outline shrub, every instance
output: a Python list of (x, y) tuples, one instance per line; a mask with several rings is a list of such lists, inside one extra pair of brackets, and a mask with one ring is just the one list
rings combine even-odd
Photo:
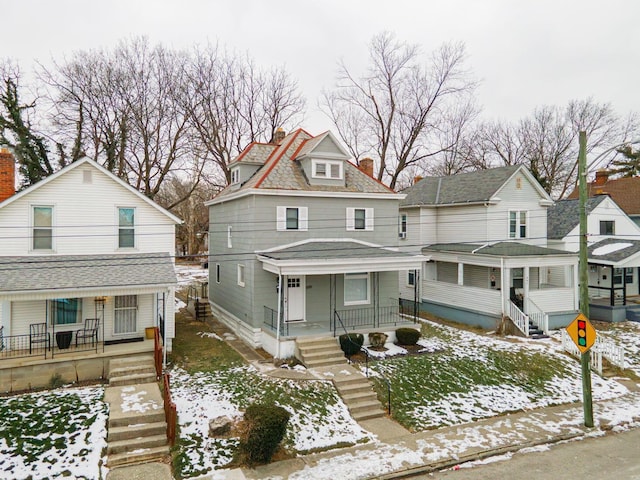
[(371, 347), (376, 348), (384, 347), (385, 344), (388, 337), (389, 336), (384, 333), (380, 332), (372, 332), (368, 334), (369, 340)]
[(414, 328), (406, 327), (396, 329), (396, 335), (397, 343), (401, 345), (415, 345), (420, 337), (420, 332)]
[(268, 463), (272, 458), (284, 436), (290, 416), (289, 412), (281, 407), (274, 405), (253, 404), (247, 407), (244, 416), (244, 428), (240, 436), (238, 455), (241, 463), (251, 466)]
[(349, 357), (359, 352), (364, 342), (364, 335), (357, 333), (351, 333), (347, 334), (340, 335), (339, 340), (341, 348), (347, 357)]

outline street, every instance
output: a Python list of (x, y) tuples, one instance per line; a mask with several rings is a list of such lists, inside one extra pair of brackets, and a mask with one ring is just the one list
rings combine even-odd
[(549, 451), (521, 453), (515, 453), (511, 459), (458, 470), (419, 475), (411, 478), (435, 480), (443, 479), (452, 480), (495, 480), (500, 479), (521, 480), (582, 480), (587, 478), (595, 480), (606, 479), (629, 480), (640, 480), (640, 428), (627, 432), (555, 445)]

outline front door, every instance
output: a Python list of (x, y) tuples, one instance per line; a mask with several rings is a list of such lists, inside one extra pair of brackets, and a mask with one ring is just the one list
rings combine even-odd
[(287, 317), (286, 321), (291, 322), (304, 321), (305, 295), (304, 277), (287, 277)]

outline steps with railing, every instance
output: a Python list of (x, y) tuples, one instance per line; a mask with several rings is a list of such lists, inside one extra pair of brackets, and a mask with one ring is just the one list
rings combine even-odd
[(548, 338), (548, 315), (540, 309), (531, 300), (528, 305), (531, 309), (531, 313), (528, 314), (523, 312), (514, 302), (510, 301), (509, 310), (509, 317), (513, 323), (526, 337), (534, 339)]

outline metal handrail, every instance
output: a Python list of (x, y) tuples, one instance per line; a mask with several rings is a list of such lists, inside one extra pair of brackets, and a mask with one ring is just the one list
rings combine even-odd
[[(346, 335), (349, 342), (360, 348), (358, 349), (365, 354), (365, 369), (366, 377), (369, 378), (369, 369), (368, 365), (370, 356), (368, 350), (354, 342), (351, 338), (344, 325), (337, 311), (338, 310), (334, 310), (334, 337), (337, 324), (339, 322)], [(388, 414), (391, 415), (391, 386), (390, 382), (382, 373), (378, 372), (378, 374), (387, 385), (388, 409)]]

